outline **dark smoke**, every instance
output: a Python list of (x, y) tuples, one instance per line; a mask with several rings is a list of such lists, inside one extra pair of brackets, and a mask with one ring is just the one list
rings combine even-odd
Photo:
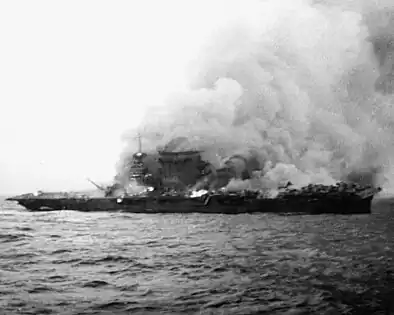
[(196, 149), (204, 151), (203, 156), (217, 167), (223, 167), (227, 158), (238, 155), (241, 168), (253, 170), (261, 168), (260, 178), (240, 179), (237, 184), (274, 186), (288, 179), (296, 185), (312, 183), (330, 184), (342, 179), (379, 185), (386, 178), (385, 186), (390, 189), (393, 179), (382, 175), (391, 173), (392, 165), (394, 124), (393, 94), (394, 30), (394, 1), (328, 1), (276, 0), (250, 1), (239, 3), (238, 10), (229, 16), (224, 16), (232, 10), (224, 10), (218, 18), (224, 21), (222, 27), (214, 32), (190, 69), (190, 91), (175, 94), (161, 107), (147, 109), (147, 116), (138, 127), (127, 132), (124, 138), (128, 145), (119, 163), (121, 167), (127, 157), (137, 149), (134, 137), (138, 130), (143, 134), (145, 148), (152, 152), (167, 145), (173, 151)]

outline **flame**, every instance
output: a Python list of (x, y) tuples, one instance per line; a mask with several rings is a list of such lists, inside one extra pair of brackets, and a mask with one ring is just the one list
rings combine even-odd
[(192, 191), (190, 195), (190, 198), (198, 198), (208, 193), (208, 191), (206, 190), (201, 190), (197, 191)]

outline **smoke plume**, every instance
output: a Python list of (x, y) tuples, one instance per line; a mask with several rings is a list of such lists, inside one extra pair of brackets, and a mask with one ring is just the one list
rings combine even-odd
[[(393, 167), (394, 103), (393, 91), (394, 35), (394, 1), (337, 1), (277, 0), (251, 1), (244, 2), (228, 2), (230, 6), (239, 3), (237, 13), (227, 16), (221, 27), (213, 32), (189, 69), (190, 90), (172, 95), (163, 107), (147, 108), (147, 114), (141, 125), (125, 134), (124, 138), (127, 145), (119, 164), (119, 170), (129, 155), (137, 149), (134, 137), (140, 131), (144, 140), (144, 150), (153, 151), (171, 142), (171, 150), (198, 149), (204, 151), (203, 157), (217, 167), (222, 166), (224, 158), (237, 154), (258, 165), (263, 171), (260, 180), (268, 186), (286, 179), (301, 185), (311, 183), (330, 183), (345, 179), (366, 183), (391, 185), (394, 179), (389, 176)], [(253, 184), (254, 179), (248, 179), (248, 186)]]

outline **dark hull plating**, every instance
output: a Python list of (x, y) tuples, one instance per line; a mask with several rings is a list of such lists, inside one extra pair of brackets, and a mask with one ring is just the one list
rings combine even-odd
[(317, 214), (327, 213), (346, 214), (366, 214), (371, 213), (371, 204), (373, 196), (363, 198), (357, 197), (308, 199), (304, 198), (278, 199), (261, 199), (240, 197), (232, 198), (221, 195), (214, 195), (205, 199), (195, 198), (185, 198), (177, 196), (145, 197), (127, 197), (121, 200), (114, 198), (13, 198), (8, 200), (16, 201), (22, 206), (30, 210), (37, 211), (60, 210), (91, 211), (116, 211), (136, 213), (190, 213), (194, 212), (203, 213), (220, 213), (227, 214), (250, 213), (294, 213)]

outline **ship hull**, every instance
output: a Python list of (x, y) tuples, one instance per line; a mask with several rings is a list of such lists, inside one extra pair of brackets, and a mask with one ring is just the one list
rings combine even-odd
[(360, 197), (334, 198), (319, 198), (311, 199), (303, 198), (281, 199), (263, 199), (239, 197), (231, 198), (227, 196), (216, 195), (205, 198), (188, 198), (176, 196), (142, 197), (126, 197), (122, 199), (113, 198), (10, 198), (9, 200), (18, 202), (22, 206), (31, 211), (46, 211), (69, 210), (93, 212), (96, 211), (115, 211), (135, 213), (215, 213), (228, 214), (251, 213), (273, 213), (318, 214), (328, 213), (341, 214), (366, 214), (371, 213), (371, 203), (374, 196)]

